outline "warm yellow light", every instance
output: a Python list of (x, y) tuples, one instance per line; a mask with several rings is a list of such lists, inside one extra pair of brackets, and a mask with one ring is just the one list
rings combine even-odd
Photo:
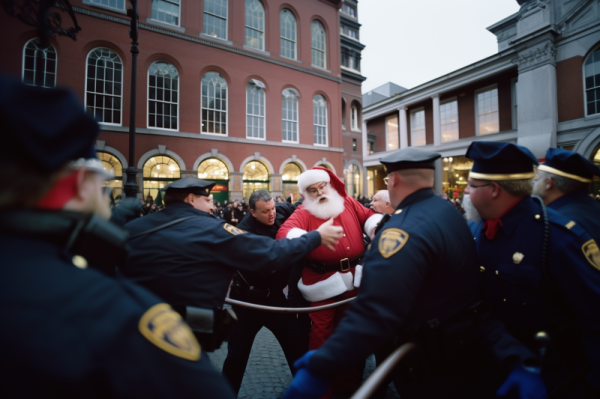
[(454, 160), (452, 159), (454, 158), (450, 157), (448, 158), (449, 162), (452, 162)]
[(157, 169), (160, 170), (160, 165), (157, 165)]

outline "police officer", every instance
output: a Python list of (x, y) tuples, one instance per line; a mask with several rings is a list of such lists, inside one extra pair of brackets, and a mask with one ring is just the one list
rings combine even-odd
[(0, 125), (6, 150), (3, 159), (4, 173), (0, 177), (0, 252), (3, 260), (0, 270), (0, 317), (3, 321), (0, 338), (5, 343), (0, 358), (0, 388), (3, 397), (51, 397), (72, 398), (95, 397), (127, 398), (144, 397), (189, 397), (234, 398), (233, 393), (223, 378), (215, 372), (188, 327), (170, 307), (148, 291), (127, 281), (110, 278), (92, 268), (102, 262), (116, 263), (124, 253), (125, 232), (107, 221), (110, 216), (108, 198), (103, 195), (103, 182), (109, 178), (93, 149), (100, 127), (84, 109), (73, 93), (63, 89), (43, 89), (24, 85), (0, 76)]
[[(480, 267), (484, 280), (484, 293), (496, 316), (502, 320), (511, 334), (532, 349), (537, 347), (536, 334), (541, 331), (551, 338), (543, 364), (542, 374), (552, 397), (576, 398), (585, 397), (600, 397), (600, 322), (598, 310), (600, 302), (600, 255), (597, 244), (579, 223), (553, 210), (544, 207), (542, 201), (531, 197), (534, 166), (539, 162), (528, 149), (511, 143), (473, 142), (465, 155), (474, 161), (465, 192), (470, 194), (470, 199), (482, 218), (475, 230)], [(554, 150), (550, 155), (550, 165), (555, 165)]]
[[(493, 353), (500, 364), (508, 366), (508, 359), (512, 357), (515, 364), (534, 359), (533, 355), (511, 337), (503, 333), (501, 325), (477, 318), (480, 293), (480, 279), (473, 238), (464, 220), (451, 204), (436, 195), (432, 189), (434, 181), (434, 162), (441, 154), (414, 148), (406, 148), (380, 159), (388, 174), (386, 179), (391, 202), (395, 209), (391, 218), (376, 235), (366, 255), (361, 286), (357, 297), (328, 341), (317, 351), (307, 353), (295, 365), (300, 368), (285, 398), (317, 398), (324, 393), (330, 381), (345, 370), (396, 339), (397, 344), (413, 341), (419, 342), (419, 351), (397, 368), (394, 379), (401, 398), (454, 398), (477, 397), (477, 380), (475, 376), (475, 342), (482, 351)], [(518, 385), (525, 381), (532, 387), (540, 380), (534, 375), (525, 374), (518, 377)], [(478, 327), (483, 334), (474, 333)]]
[(246, 209), (244, 209), (244, 204), (245, 203), (241, 202), (237, 204), (237, 208), (233, 211), (234, 213), (234, 217), (238, 222), (238, 227), (239, 225), (246, 215), (248, 213)]
[[(233, 306), (239, 321), (232, 327), (228, 341), (228, 354), (223, 366), (223, 374), (232, 385), (235, 391), (239, 392), (242, 381), (255, 336), (263, 326), (269, 329), (277, 339), (283, 351), (291, 371), (294, 374), (293, 363), (306, 352), (308, 345), (308, 333), (301, 329), (295, 313), (272, 313)], [(288, 282), (290, 275), (291, 263), (288, 268), (281, 268), (272, 273), (261, 273), (246, 271), (238, 271), (230, 294), (231, 298), (262, 305), (277, 307), (289, 307), (288, 302), (283, 292)], [(275, 203), (270, 193), (264, 189), (253, 192), (249, 199), (250, 212), (241, 222), (238, 227), (250, 233), (268, 237), (275, 240), (276, 234), (279, 228), (295, 208), (291, 203)]]
[(549, 148), (546, 154), (545, 163), (538, 167), (536, 182), (533, 189), (533, 194), (541, 197), (546, 205), (573, 220), (585, 229), (594, 239), (596, 243), (600, 243), (600, 203), (590, 196), (589, 189), (594, 176), (600, 176), (600, 168), (596, 165), (579, 154), (565, 149)]

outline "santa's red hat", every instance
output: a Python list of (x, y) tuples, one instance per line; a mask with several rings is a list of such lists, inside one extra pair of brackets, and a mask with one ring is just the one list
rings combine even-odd
[(345, 189), (345, 185), (343, 181), (329, 169), (321, 167), (314, 167), (300, 174), (298, 181), (298, 187), (301, 193), (306, 194), (306, 188), (316, 183), (323, 182), (330, 183), (333, 188), (343, 197), (347, 196)]

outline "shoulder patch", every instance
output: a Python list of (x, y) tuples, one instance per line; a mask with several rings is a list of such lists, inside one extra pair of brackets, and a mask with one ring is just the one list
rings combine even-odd
[(597, 269), (600, 270), (600, 252), (597, 243), (592, 239), (583, 244), (582, 249), (585, 256), (589, 263)]
[(237, 235), (246, 233), (246, 231), (239, 229), (236, 227), (227, 223), (226, 222), (223, 226), (225, 230), (229, 233), (233, 235)]
[(141, 318), (139, 324), (139, 329), (142, 335), (153, 344), (168, 353), (181, 358), (193, 361), (197, 361), (200, 357), (201, 353), (200, 346), (188, 325), (183, 320), (179, 314), (173, 310), (168, 304), (160, 303), (150, 308)]
[(394, 228), (390, 228), (383, 231), (381, 235), (379, 240), (378, 247), (379, 251), (384, 258), (389, 258), (401, 250), (408, 240), (410, 235), (404, 231), (400, 229)]

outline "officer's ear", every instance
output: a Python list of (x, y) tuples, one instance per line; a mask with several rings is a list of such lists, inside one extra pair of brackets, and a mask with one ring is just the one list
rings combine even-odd
[(555, 187), (556, 187), (556, 182), (553, 178), (549, 177), (547, 177), (545, 186), (546, 190), (550, 190)]
[(196, 200), (196, 196), (192, 193), (190, 193), (184, 198), (183, 202), (187, 203), (193, 206), (194, 201)]
[(499, 184), (495, 182), (491, 182), (492, 192), (491, 190), (491, 195), (492, 199), (496, 199), (500, 194), (501, 188)]

